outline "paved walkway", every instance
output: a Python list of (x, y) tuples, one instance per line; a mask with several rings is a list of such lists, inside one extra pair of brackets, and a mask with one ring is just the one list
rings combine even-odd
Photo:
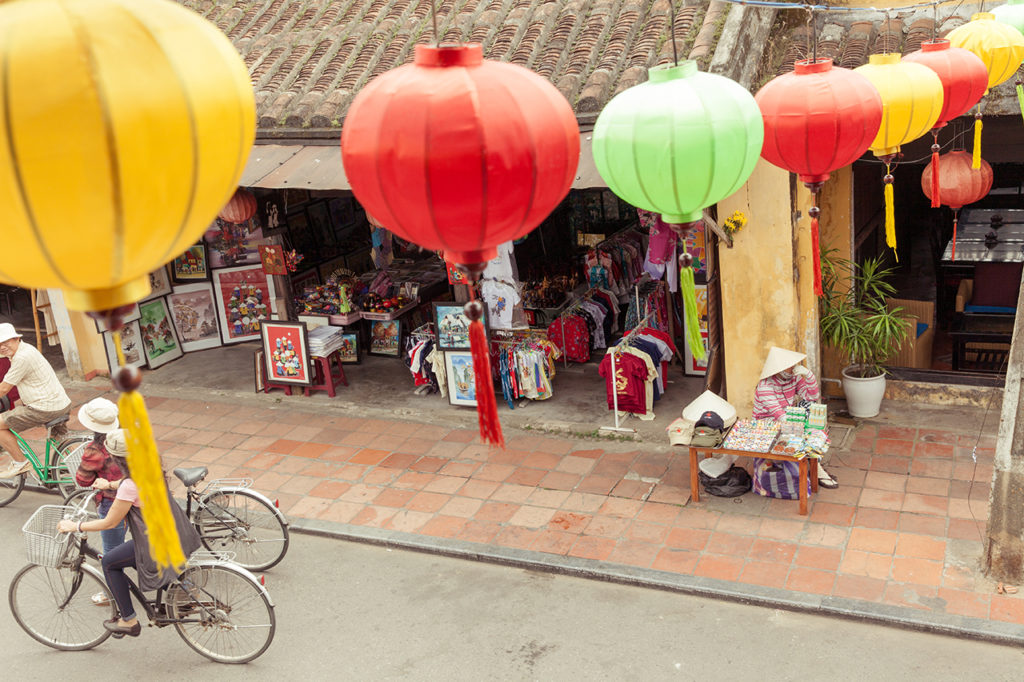
[[(292, 518), (328, 522), (343, 530), (380, 529), (377, 536), (416, 537), (418, 545), (461, 541), (484, 551), (528, 550), (532, 561), (595, 560), (589, 566), (644, 570), (647, 576), (711, 581), (716, 591), (741, 595), (768, 587), (779, 600), (841, 599), (856, 612), (896, 614), (895, 619), (922, 617), (970, 630), (983, 622), (955, 618), (964, 616), (994, 623), (1024, 624), (1024, 595), (1000, 595), (979, 570), (998, 412), (964, 414), (964, 407), (896, 411), (903, 424), (868, 423), (844, 436), (842, 449), (834, 449), (829, 469), (841, 482), (841, 488), (812, 496), (809, 516), (799, 517), (796, 502), (746, 495), (731, 500), (703, 495), (700, 504), (688, 500), (688, 459), (683, 448), (599, 440), (583, 441), (510, 432), (504, 452), (480, 444), (472, 430), (402, 420), (341, 416), (335, 412), (311, 413), (269, 401), (215, 402), (149, 397), (151, 419), (167, 467), (209, 465), (212, 477), (252, 477), (256, 488), (279, 499), (282, 510)], [(99, 382), (72, 391), (75, 405), (106, 391)]]

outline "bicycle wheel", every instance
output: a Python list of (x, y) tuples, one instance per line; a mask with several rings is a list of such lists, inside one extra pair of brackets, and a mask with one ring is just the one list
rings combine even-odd
[[(104, 582), (95, 570), (83, 565), (81, 572), (67, 567), (55, 568), (29, 564), (20, 570), (11, 583), (8, 594), (11, 611), (19, 625), (33, 638), (43, 644), (61, 650), (84, 650), (97, 646), (112, 634), (104, 628), (102, 621), (116, 616), (113, 600)], [(110, 604), (100, 608), (92, 602), (92, 596), (100, 592), (107, 594)]]
[(50, 474), (52, 479), (56, 480), (60, 493), (66, 497), (80, 488), (75, 481), (75, 474), (81, 459), (81, 449), (93, 439), (89, 437), (80, 436), (65, 439), (57, 446), (53, 456), (53, 468)]
[(167, 592), (167, 601), (173, 618), (185, 621), (175, 623), (175, 628), (184, 641), (198, 653), (216, 662), (225, 663), (246, 663), (260, 656), (272, 642), (276, 629), (274, 608), (261, 585), (247, 572), (221, 564), (207, 564), (188, 568)]
[(11, 478), (0, 478), (0, 507), (6, 506), (15, 500), (20, 494), (25, 484), (25, 474), (21, 474)]
[(193, 520), (204, 546), (211, 551), (230, 551), (235, 553), (234, 562), (250, 570), (259, 571), (271, 568), (282, 560), (287, 551), (289, 543), (289, 532), (287, 526), (265, 500), (247, 490), (215, 490), (201, 498)]

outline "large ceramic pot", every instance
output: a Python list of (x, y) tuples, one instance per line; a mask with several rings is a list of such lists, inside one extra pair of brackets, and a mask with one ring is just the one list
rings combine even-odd
[(885, 390), (886, 384), (885, 374), (864, 378), (855, 375), (858, 366), (846, 367), (842, 372), (842, 382), (849, 412), (853, 417), (864, 418), (878, 416)]

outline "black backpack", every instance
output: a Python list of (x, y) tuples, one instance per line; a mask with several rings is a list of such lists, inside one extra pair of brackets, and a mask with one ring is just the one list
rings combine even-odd
[(752, 486), (752, 480), (748, 472), (742, 467), (733, 464), (728, 470), (717, 477), (711, 477), (700, 470), (699, 475), (699, 480), (705, 492), (714, 496), (729, 497), (737, 497), (751, 490)]

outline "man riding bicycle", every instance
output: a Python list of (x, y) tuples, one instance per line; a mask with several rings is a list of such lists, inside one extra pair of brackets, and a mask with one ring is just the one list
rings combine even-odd
[(32, 466), (28, 461), (16, 461), (14, 457), (20, 450), (17, 440), (10, 430), (21, 431), (39, 426), (70, 413), (71, 401), (58, 380), (52, 367), (36, 348), (24, 342), (11, 323), (0, 323), (0, 356), (10, 358), (10, 367), (0, 384), (0, 399), (17, 386), (21, 404), (8, 412), (0, 414), (0, 448), (6, 451), (11, 462), (0, 470), (0, 478), (10, 478), (31, 470)]

